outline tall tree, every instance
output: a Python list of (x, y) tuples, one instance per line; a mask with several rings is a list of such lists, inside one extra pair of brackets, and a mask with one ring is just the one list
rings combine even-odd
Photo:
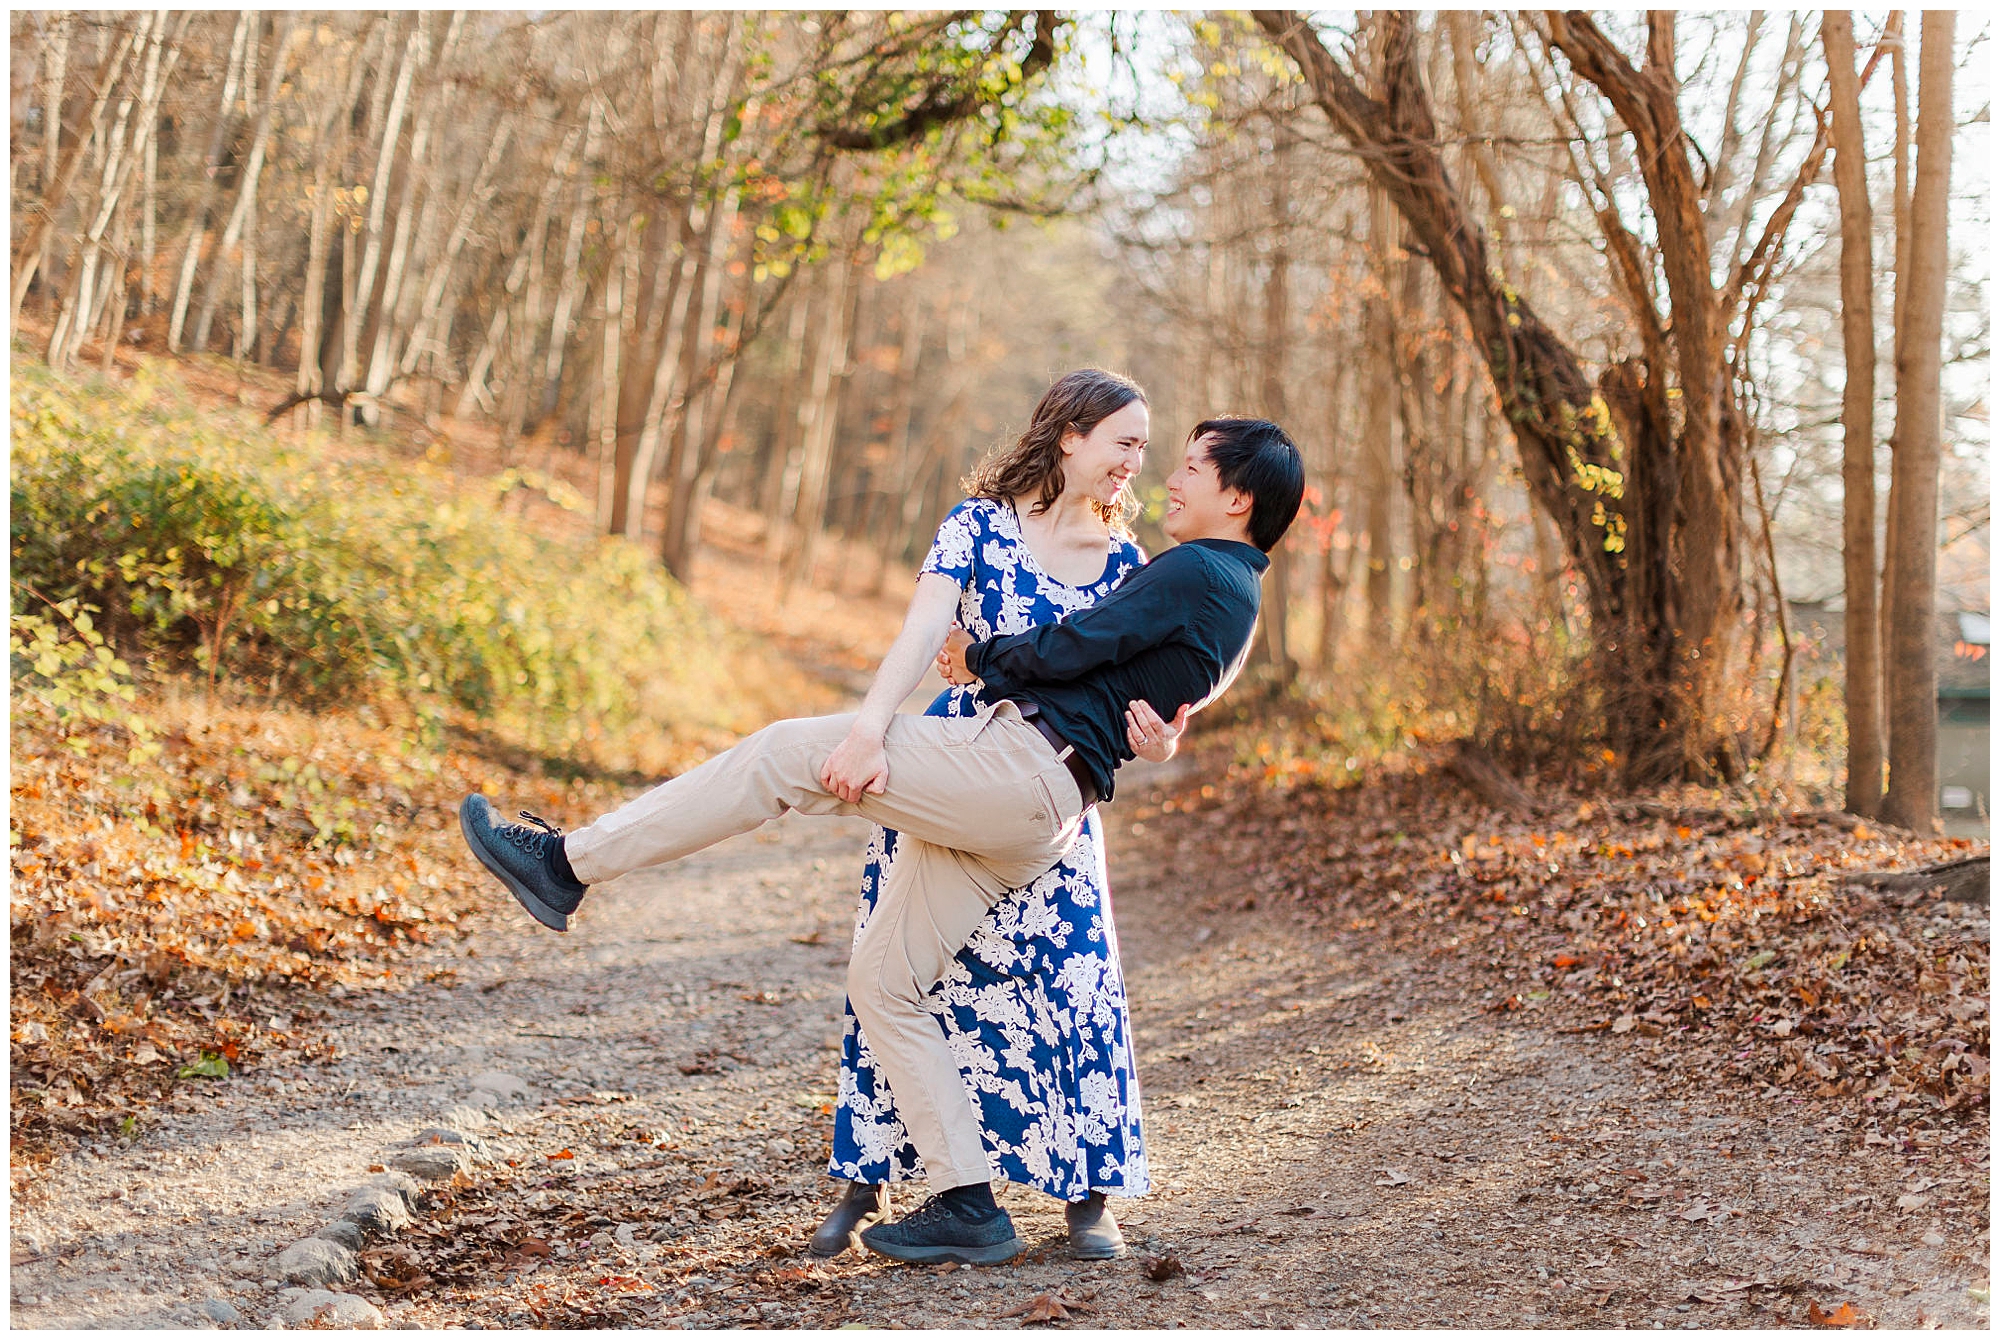
[(1822, 39), (1829, 71), (1835, 180), (1839, 199), (1841, 254), (1841, 326), (1846, 374), (1842, 399), (1843, 556), (1846, 642), (1845, 693), (1848, 727), (1846, 809), (1870, 817), (1879, 810), (1882, 793), (1881, 709), (1882, 679), (1878, 637), (1874, 425), (1875, 359), (1872, 227), (1851, 12), (1829, 10), (1822, 21)]
[(1542, 17), (1544, 41), (1602, 96), (1632, 142), (1652, 219), (1666, 301), (1656, 302), (1636, 233), (1617, 216), (1618, 201), (1603, 202), (1607, 252), (1641, 347), (1591, 380), (1577, 354), (1493, 263), (1484, 231), (1457, 190), (1440, 144), (1414, 15), (1391, 10), (1378, 19), (1380, 95), (1365, 92), (1313, 25), (1293, 11), (1258, 11), (1256, 21), (1298, 66), (1313, 102), (1360, 156), (1409, 227), (1416, 245), (1467, 320), (1515, 436), (1532, 498), (1557, 526), (1588, 600), (1614, 744), (1629, 782), (1689, 775), (1735, 775), (1741, 758), (1720, 703), (1740, 662), (1743, 416), (1732, 387), (1731, 323), (1741, 317), (1819, 161), (1817, 146), (1746, 258), (1715, 280), (1697, 170), (1680, 114), (1674, 15), (1649, 13), (1644, 56), (1635, 64), (1586, 14), (1550, 12)]
[(1910, 208), (1909, 297), (1898, 309), (1904, 324), (1897, 355), (1897, 438), (1892, 499), (1897, 527), (1888, 560), (1894, 602), (1888, 649), (1889, 780), (1881, 812), (1888, 821), (1927, 833), (1936, 819), (1938, 777), (1935, 642), (1942, 327), (1948, 254), (1948, 203), (1953, 129), (1954, 11), (1944, 10), (1922, 14), (1915, 175)]

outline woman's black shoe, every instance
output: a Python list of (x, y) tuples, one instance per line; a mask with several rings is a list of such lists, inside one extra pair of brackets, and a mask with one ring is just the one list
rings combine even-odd
[(1072, 1258), (1088, 1260), (1113, 1259), (1124, 1256), (1126, 1248), (1121, 1231), (1109, 1209), (1103, 1192), (1092, 1192), (1085, 1200), (1066, 1203), (1066, 1218)]
[(870, 1227), (886, 1217), (889, 1207), (889, 1194), (887, 1184), (849, 1183), (843, 1196), (812, 1236), (809, 1246), (812, 1255), (822, 1258), (834, 1258), (853, 1247), (861, 1246), (860, 1231)]

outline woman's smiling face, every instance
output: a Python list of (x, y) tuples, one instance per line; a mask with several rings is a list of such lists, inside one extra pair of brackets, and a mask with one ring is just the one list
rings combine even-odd
[(1150, 417), (1146, 402), (1135, 399), (1098, 422), (1088, 434), (1065, 432), (1060, 440), (1064, 456), (1065, 491), (1075, 490), (1107, 506), (1113, 504), (1142, 466), (1149, 433)]

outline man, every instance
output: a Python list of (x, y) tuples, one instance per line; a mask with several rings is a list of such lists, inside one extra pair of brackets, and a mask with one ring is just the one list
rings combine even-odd
[(942, 1032), (922, 1002), (990, 908), (1063, 858), (1089, 805), (1111, 798), (1116, 767), (1134, 756), (1124, 728), (1128, 705), (1144, 701), (1163, 722), (1219, 696), (1242, 667), (1259, 608), (1259, 580), (1302, 500), (1303, 472), (1299, 451), (1277, 424), (1233, 416), (1199, 424), (1169, 485), (1164, 529), (1177, 543), (1093, 607), (1028, 632), (974, 643), (958, 629), (946, 647), (953, 680), (982, 679), (996, 705), (969, 719), (897, 715), (884, 739), (888, 775), (843, 799), (826, 781), (825, 764), (853, 723), (849, 715), (780, 722), (568, 836), (524, 812), (537, 827), (497, 824), (484, 796), (470, 795), (460, 808), (461, 828), (474, 853), (543, 924), (562, 931), (590, 885), (690, 854), (785, 813), (857, 815), (900, 831), (902, 844), (849, 965), (847, 993), (936, 1193), (913, 1213), (861, 1234), (870, 1250), (904, 1261), (997, 1264), (1025, 1250), (1005, 1212), (994, 1202), (978, 1116)]

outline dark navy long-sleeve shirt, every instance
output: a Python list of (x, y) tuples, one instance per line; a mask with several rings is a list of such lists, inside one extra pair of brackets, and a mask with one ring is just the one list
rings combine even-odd
[(1172, 548), (1152, 560), (1096, 605), (1030, 631), (971, 644), (965, 658), (968, 669), (985, 682), (990, 695), (1038, 705), (1044, 718), (1086, 761), (1101, 799), (1110, 800), (1116, 767), (1132, 758), (1123, 717), (1129, 700), (1144, 700), (1169, 722), (1185, 704), (1199, 708), (1221, 693), (1242, 669), (1260, 605), (1260, 580), (1269, 558), (1251, 544), (1219, 539), (1197, 539)]

